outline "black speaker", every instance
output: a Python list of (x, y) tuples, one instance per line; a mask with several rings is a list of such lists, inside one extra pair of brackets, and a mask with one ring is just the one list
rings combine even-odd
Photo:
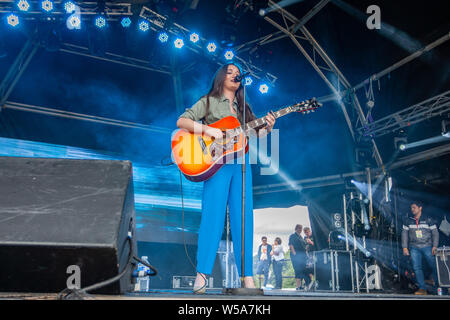
[[(132, 177), (132, 164), (128, 161), (84, 160), (0, 157), (0, 292), (38, 292), (45, 293), (60, 292), (67, 287), (69, 277), (74, 276), (74, 267), (79, 270), (79, 278), (82, 288), (116, 276), (126, 267), (131, 247), (136, 253), (134, 197)], [(131, 290), (132, 286), (131, 267), (119, 281), (93, 292), (94, 293), (118, 294)], [(131, 245), (127, 238), (129, 231), (132, 235)]]

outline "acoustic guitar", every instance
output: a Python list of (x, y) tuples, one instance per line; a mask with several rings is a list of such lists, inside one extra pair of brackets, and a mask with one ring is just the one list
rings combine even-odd
[[(255, 130), (261, 128), (266, 125), (265, 117), (260, 118), (247, 123), (245, 126), (241, 126), (237, 118), (232, 116), (228, 116), (208, 126), (221, 129), (225, 137), (219, 141), (206, 135), (193, 133), (183, 129), (177, 130), (172, 137), (172, 158), (186, 178), (191, 181), (198, 182), (206, 180), (213, 176), (224, 164), (242, 155), (245, 146), (245, 153), (248, 153), (248, 138), (243, 138), (248, 136), (251, 130)], [(298, 112), (304, 114), (313, 112), (322, 105), (314, 99), (310, 99), (281, 109), (273, 113), (275, 118), (281, 117), (293, 112)]]

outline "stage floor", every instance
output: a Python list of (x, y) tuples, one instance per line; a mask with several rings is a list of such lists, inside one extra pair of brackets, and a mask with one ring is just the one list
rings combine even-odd
[[(265, 290), (263, 295), (247, 296), (249, 295), (239, 295), (223, 294), (221, 290), (217, 289), (209, 289), (204, 295), (194, 294), (190, 290), (163, 289), (159, 290), (153, 289), (148, 292), (142, 292), (128, 293), (121, 295), (102, 295), (90, 294), (86, 296), (86, 299), (101, 300), (450, 300), (450, 295), (445, 295), (441, 296), (435, 295), (418, 296), (413, 294), (370, 293), (334, 292), (305, 292), (286, 289), (287, 290)], [(59, 295), (55, 293), (0, 293), (0, 300), (57, 300)]]

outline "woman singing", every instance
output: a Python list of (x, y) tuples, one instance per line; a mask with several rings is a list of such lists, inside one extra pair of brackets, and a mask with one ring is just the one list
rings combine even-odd
[[(242, 164), (234, 163), (226, 164), (214, 175), (204, 182), (202, 201), (202, 214), (198, 239), (197, 264), (197, 275), (194, 285), (194, 293), (204, 293), (206, 289), (206, 275), (212, 272), (218, 246), (221, 238), (225, 220), (227, 204), (229, 208), (231, 230), (233, 241), (233, 245), (238, 272), (241, 277), (241, 253), (242, 177)], [(191, 132), (202, 133), (219, 140), (223, 138), (222, 130), (207, 126), (227, 116), (236, 117), (242, 125), (244, 102), (244, 92), (241, 82), (236, 82), (235, 78), (241, 74), (240, 69), (234, 64), (228, 64), (223, 66), (217, 71), (210, 91), (178, 118), (177, 126)], [(253, 280), (252, 252), (253, 244), (253, 211), (252, 178), (250, 167), (247, 168), (245, 179), (245, 243), (244, 254), (245, 258), (244, 273), (244, 288), (255, 288)], [(275, 117), (268, 113), (266, 119), (266, 130), (260, 130), (260, 135), (271, 131), (275, 122)], [(245, 117), (246, 122), (253, 121), (255, 117), (247, 103)], [(245, 162), (249, 164), (247, 153)], [(202, 120), (203, 124), (196, 122)]]

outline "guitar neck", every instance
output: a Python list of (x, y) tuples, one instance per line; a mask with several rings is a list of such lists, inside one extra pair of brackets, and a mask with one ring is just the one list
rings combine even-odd
[[(246, 123), (245, 128), (246, 133), (248, 130), (256, 128), (261, 126), (265, 124), (266, 122), (265, 117), (261, 117), (261, 118), (254, 120), (250, 122)], [(291, 107), (287, 107), (274, 112), (273, 111), (274, 116), (276, 119), (286, 115), (292, 112)]]

